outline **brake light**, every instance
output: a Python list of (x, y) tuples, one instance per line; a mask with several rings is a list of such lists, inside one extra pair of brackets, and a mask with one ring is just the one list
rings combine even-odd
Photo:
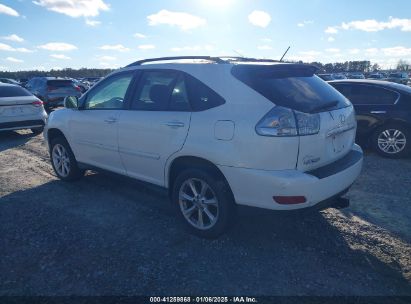
[(76, 90), (80, 92), (81, 92), (81, 88), (78, 86), (74, 86), (75, 90)]
[(303, 196), (273, 196), (274, 201), (278, 203), (279, 204), (299, 204), (304, 203), (306, 202), (306, 198)]
[(265, 115), (256, 126), (256, 133), (263, 136), (271, 136), (275, 137), (288, 136), (300, 136), (318, 134), (320, 127), (320, 115), (317, 113), (313, 114), (305, 113), (278, 106), (276, 106)]
[(33, 103), (32, 101), (32, 105), (38, 107), (42, 106), (44, 103), (41, 101), (34, 101)]

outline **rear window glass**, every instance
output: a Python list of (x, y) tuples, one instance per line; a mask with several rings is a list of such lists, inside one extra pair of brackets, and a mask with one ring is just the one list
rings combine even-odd
[(10, 97), (27, 96), (31, 96), (32, 94), (25, 89), (17, 86), (1, 86), (0, 84), (0, 97)]
[(69, 87), (73, 85), (73, 82), (70, 80), (51, 80), (47, 81), (47, 83), (48, 86), (57, 87)]
[(350, 105), (349, 101), (340, 93), (321, 79), (313, 74), (315, 70), (311, 66), (293, 65), (255, 66), (251, 65), (247, 66), (243, 66), (239, 65), (232, 68), (232, 74), (238, 79), (262, 95), (275, 104), (281, 106), (293, 109), (298, 111), (311, 113), (316, 112), (327, 111), (345, 107)]

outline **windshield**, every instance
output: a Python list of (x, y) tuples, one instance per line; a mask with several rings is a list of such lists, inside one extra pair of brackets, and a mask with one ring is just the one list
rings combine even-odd
[(232, 72), (235, 77), (277, 105), (290, 108), (298, 111), (311, 113), (316, 112), (336, 109), (349, 106), (350, 102), (335, 89), (301, 65), (297, 69), (294, 64), (287, 66), (282, 66), (278, 72), (276, 67), (264, 67), (259, 71), (259, 67), (249, 66), (237, 66), (233, 67)]

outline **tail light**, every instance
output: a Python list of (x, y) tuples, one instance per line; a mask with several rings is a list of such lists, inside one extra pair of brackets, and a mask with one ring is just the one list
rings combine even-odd
[(271, 136), (275, 137), (288, 136), (300, 136), (318, 134), (320, 127), (320, 116), (318, 113), (314, 114), (305, 113), (278, 106), (276, 106), (265, 115), (256, 126), (256, 133), (263, 136)]
[(78, 86), (74, 86), (75, 90), (76, 90), (80, 92), (81, 92), (81, 88)]
[(32, 105), (37, 107), (41, 107), (44, 103), (41, 101), (35, 101), (31, 103), (33, 104)]

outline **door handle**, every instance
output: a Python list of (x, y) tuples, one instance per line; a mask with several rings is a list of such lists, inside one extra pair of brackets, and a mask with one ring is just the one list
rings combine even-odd
[(176, 121), (171, 121), (173, 122), (169, 122), (165, 123), (165, 125), (173, 128), (184, 127), (185, 125), (184, 123)]
[(387, 112), (385, 111), (372, 111), (369, 113), (374, 114), (384, 114)]
[(117, 120), (116, 118), (108, 118), (103, 121), (109, 124), (112, 124), (118, 121)]

